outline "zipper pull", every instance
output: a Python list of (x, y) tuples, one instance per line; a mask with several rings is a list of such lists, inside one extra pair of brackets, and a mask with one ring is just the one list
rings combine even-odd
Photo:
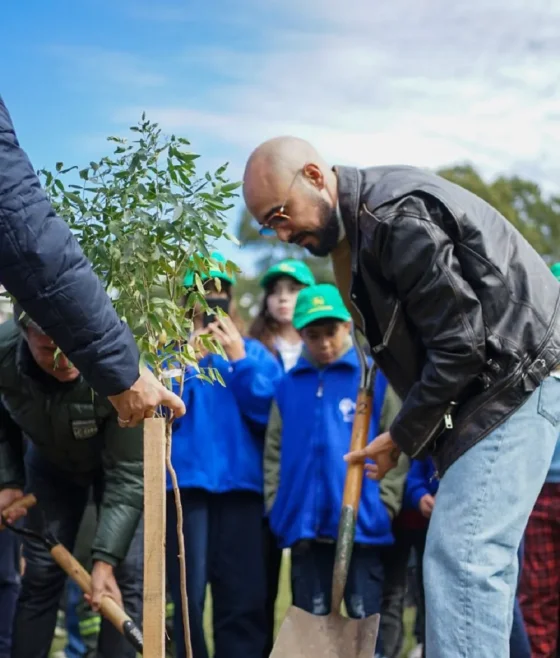
[(318, 398), (322, 398), (323, 394), (323, 383), (319, 381), (319, 385), (316, 393), (316, 397)]
[(444, 413), (444, 418), (445, 428), (448, 430), (453, 429), (454, 425), (453, 423), (452, 412), (457, 405), (457, 402), (453, 401), (452, 401), (449, 406), (445, 414)]

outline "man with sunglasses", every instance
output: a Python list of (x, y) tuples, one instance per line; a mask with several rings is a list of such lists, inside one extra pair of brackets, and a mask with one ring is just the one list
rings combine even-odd
[(530, 513), (547, 474), (560, 430), (560, 286), (542, 259), (504, 217), (480, 198), (436, 175), (414, 167), (331, 168), (309, 143), (291, 136), (266, 141), (251, 154), (244, 174), (244, 195), (248, 207), (261, 226), (261, 232), (300, 245), (319, 257), (331, 254), (337, 281), (343, 295), (350, 295), (355, 321), (365, 329), (374, 357), (404, 403), (389, 432), (379, 435), (365, 450), (346, 456), (349, 461), (375, 460), (367, 467), (379, 478), (396, 465), (401, 450), (413, 458), (433, 455), (441, 480), (429, 530), (424, 563), (426, 599), (426, 654), (432, 658), (507, 658), (517, 574), (517, 550)]

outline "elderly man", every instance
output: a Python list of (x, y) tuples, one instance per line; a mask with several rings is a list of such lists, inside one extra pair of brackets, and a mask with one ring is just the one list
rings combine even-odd
[(139, 356), (131, 331), (118, 317), (107, 295), (65, 222), (56, 216), (25, 153), (20, 147), (7, 109), (0, 96), (0, 282), (21, 304), (23, 308), (53, 339), (80, 370), (97, 393), (108, 397), (117, 410), (122, 425), (133, 427), (152, 414), (159, 405), (169, 406), (177, 417), (185, 413), (185, 407), (180, 398), (163, 387), (147, 369), (139, 373)]
[(507, 658), (518, 564), (516, 554), (528, 518), (550, 466), (560, 427), (560, 382), (556, 370), (560, 362), (560, 286), (538, 254), (501, 215), (481, 199), (438, 176), (413, 167), (331, 168), (308, 142), (288, 137), (266, 141), (251, 154), (244, 176), (244, 194), (247, 205), (262, 227), (262, 232), (302, 246), (317, 255), (332, 255), (336, 278), (343, 294), (349, 294), (357, 323), (364, 329), (377, 362), (404, 402), (389, 431), (380, 435), (362, 452), (346, 457), (351, 460), (375, 459), (368, 467), (372, 476), (381, 477), (396, 464), (401, 450), (413, 458), (433, 454), (441, 480), (429, 531), (424, 562), (426, 601), (426, 655), (432, 658)]
[[(91, 488), (99, 510), (97, 526), (92, 546), (92, 606), (97, 610), (103, 595), (107, 595), (124, 605), (137, 623), (141, 624), (143, 562), (142, 558), (143, 448), (141, 428), (123, 430), (117, 422), (117, 414), (107, 400), (94, 394), (75, 366), (59, 353), (55, 343), (17, 307), (14, 318), (0, 326), (0, 502), (0, 512), (23, 495), (23, 486), (38, 498), (38, 506), (30, 510), (26, 519), (27, 528), (43, 533), (45, 521), (59, 540), (72, 552)], [(65, 582), (65, 575), (44, 547), (31, 539), (24, 542), (25, 569), (13, 629), (11, 658), (47, 658), (55, 627), (60, 598)], [(99, 641), (99, 655), (134, 658), (136, 652), (117, 631), (105, 622)], [(26, 449), (23, 457), (22, 443), (25, 439)]]

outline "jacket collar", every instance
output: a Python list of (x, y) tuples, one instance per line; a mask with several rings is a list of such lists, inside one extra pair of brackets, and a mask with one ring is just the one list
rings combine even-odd
[(360, 173), (357, 168), (341, 166), (334, 166), (333, 170), (337, 176), (338, 202), (341, 216), (345, 230), (351, 245), (355, 245), (357, 228), (357, 220), (360, 202)]

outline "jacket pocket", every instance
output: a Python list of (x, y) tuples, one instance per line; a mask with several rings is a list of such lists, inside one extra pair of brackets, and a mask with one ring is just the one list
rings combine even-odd
[(560, 379), (553, 376), (547, 376), (539, 386), (538, 395), (538, 413), (550, 422), (554, 426), (560, 425)]

